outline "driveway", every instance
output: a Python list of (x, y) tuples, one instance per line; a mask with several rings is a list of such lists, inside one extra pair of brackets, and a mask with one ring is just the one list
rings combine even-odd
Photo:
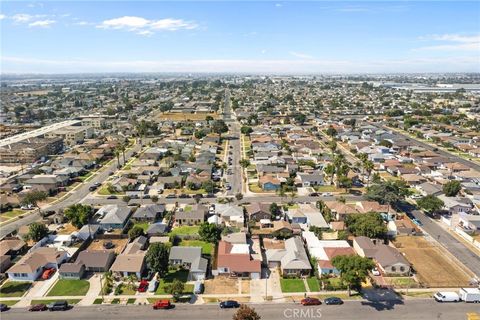
[(88, 279), (90, 286), (88, 291), (85, 296), (79, 303), (79, 305), (84, 306), (92, 305), (95, 299), (100, 295), (101, 287), (101, 278), (99, 274), (94, 274), (93, 276)]
[(46, 295), (56, 282), (58, 280), (59, 276), (58, 269), (50, 279), (44, 281), (42, 280), (34, 282), (33, 286), (32, 287), (24, 298), (40, 298)]

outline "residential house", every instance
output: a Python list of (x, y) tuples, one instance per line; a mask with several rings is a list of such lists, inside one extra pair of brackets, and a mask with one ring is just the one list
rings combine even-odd
[(353, 247), (356, 253), (361, 256), (371, 258), (375, 261), (382, 273), (386, 275), (410, 275), (411, 265), (396, 248), (374, 241), (367, 237), (361, 236), (359, 237), (355, 237), (353, 241)]
[(215, 275), (227, 275), (235, 277), (257, 279), (261, 279), (261, 261), (252, 259), (250, 252), (249, 244), (234, 244), (224, 241), (220, 241), (218, 245), (217, 256), (216, 263), (217, 261), (217, 269), (211, 272)]
[(9, 279), (16, 281), (35, 281), (42, 273), (45, 268), (53, 268), (58, 269), (60, 265), (68, 259), (68, 253), (63, 250), (59, 250), (53, 247), (40, 247), (26, 254), (16, 263), (9, 269), (7, 271)]
[(123, 252), (119, 255), (117, 257), (115, 261), (111, 266), (110, 271), (121, 275), (125, 277), (133, 275), (140, 279), (146, 267), (145, 263), (145, 259), (146, 251), (144, 251), (146, 244), (147, 240), (144, 236), (140, 236), (133, 241), (127, 245)]
[(112, 264), (115, 258), (115, 255), (113, 251), (101, 250), (87, 250), (80, 252), (74, 264), (80, 265), (84, 265), (86, 272), (104, 272), (108, 271)]
[(204, 222), (207, 211), (207, 209), (205, 206), (196, 204), (192, 206), (187, 206), (184, 208), (179, 208), (175, 213), (175, 222), (180, 225), (198, 225)]
[(208, 260), (202, 257), (202, 247), (183, 247), (175, 246), (170, 249), (169, 260), (169, 264), (173, 266), (180, 266), (190, 271), (189, 272), (188, 279), (189, 281), (204, 280), (207, 269), (208, 264)]
[(296, 177), (298, 182), (302, 187), (306, 187), (319, 186), (324, 184), (324, 178), (323, 173), (319, 172), (315, 172), (313, 173), (297, 173)]
[(130, 207), (125, 206), (121, 206), (114, 204), (116, 205), (104, 205), (97, 211), (96, 215), (100, 217), (99, 220), (99, 224), (104, 230), (115, 229), (124, 229), (128, 221), (132, 211)]
[(153, 204), (149, 205), (143, 205), (138, 208), (137, 209), (133, 214), (132, 216), (132, 220), (139, 221), (144, 221), (153, 222), (157, 221), (157, 219), (163, 215), (165, 211), (165, 205), (163, 204)]
[(247, 217), (248, 215), (249, 220), (259, 221), (262, 219), (270, 219), (271, 217), (270, 209), (270, 205), (271, 204), (254, 202), (246, 207)]

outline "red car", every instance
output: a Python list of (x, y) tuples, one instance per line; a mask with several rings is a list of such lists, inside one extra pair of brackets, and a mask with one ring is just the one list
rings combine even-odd
[(321, 305), (321, 301), (319, 299), (315, 298), (312, 298), (308, 297), (306, 298), (301, 300), (301, 304), (305, 306), (314, 305)]
[(55, 268), (47, 268), (49, 269), (45, 269), (42, 275), (42, 279), (45, 280), (49, 279), (55, 272), (56, 271)]
[(153, 304), (153, 308), (154, 310), (161, 309), (169, 309), (173, 307), (169, 300), (158, 300)]
[(139, 286), (137, 290), (139, 291), (137, 292), (146, 292), (147, 289), (149, 284), (147, 280), (141, 280)]
[(47, 306), (44, 304), (36, 304), (31, 306), (30, 305), (29, 311), (43, 311), (47, 310)]

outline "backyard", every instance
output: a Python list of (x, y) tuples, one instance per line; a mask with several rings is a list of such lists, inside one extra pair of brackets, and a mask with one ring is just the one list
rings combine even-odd
[(4, 284), (0, 289), (0, 296), (1, 298), (10, 297), (20, 297), (24, 295), (30, 288), (32, 284), (33, 283), (27, 282), (13, 281), (9, 281)]
[(213, 249), (213, 245), (214, 244), (199, 240), (182, 240), (179, 245), (181, 246), (190, 247), (201, 247), (202, 249), (202, 253), (207, 255), (211, 255)]
[(90, 285), (88, 281), (84, 280), (80, 280), (60, 279), (49, 292), (46, 296), (84, 296), (88, 292)]
[(172, 229), (172, 230), (169, 234), (169, 236), (176, 235), (198, 235), (199, 230), (199, 226), (182, 226)]

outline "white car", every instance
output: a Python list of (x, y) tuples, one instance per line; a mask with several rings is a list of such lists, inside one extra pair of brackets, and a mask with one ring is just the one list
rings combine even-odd
[(379, 272), (378, 268), (375, 268), (371, 270), (372, 274), (375, 276), (380, 276), (380, 272)]

